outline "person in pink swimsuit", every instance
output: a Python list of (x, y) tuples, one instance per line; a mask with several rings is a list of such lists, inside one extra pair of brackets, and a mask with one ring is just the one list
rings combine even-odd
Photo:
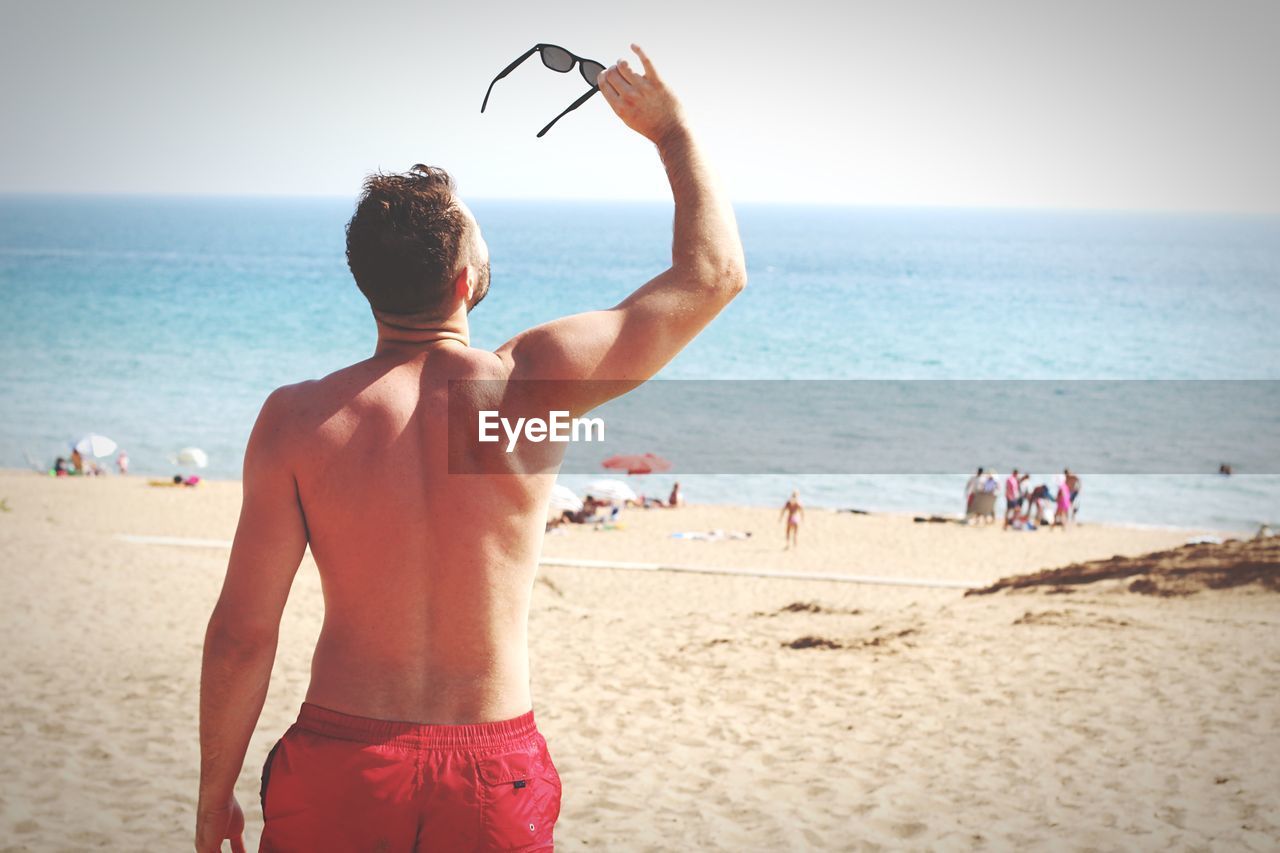
[(1071, 493), (1066, 478), (1061, 478), (1058, 483), (1056, 499), (1056, 505), (1054, 521), (1054, 527), (1060, 526), (1065, 527), (1070, 519), (1071, 505)]
[(785, 515), (786, 519), (786, 528), (785, 532), (786, 542), (784, 551), (794, 546), (798, 547), (798, 531), (800, 523), (804, 515), (804, 508), (799, 499), (797, 490), (793, 490), (787, 502), (780, 513), (779, 520)]

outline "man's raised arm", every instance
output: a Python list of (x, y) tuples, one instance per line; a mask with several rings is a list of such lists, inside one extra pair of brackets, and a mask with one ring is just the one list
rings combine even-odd
[[(643, 51), (632, 44), (643, 65), (644, 75), (635, 72), (625, 59), (605, 70), (598, 79), (600, 90), (617, 115), (631, 128), (656, 144), (669, 178), (675, 202), (672, 266), (611, 309), (573, 315), (527, 330), (499, 349), (498, 355), (510, 363), (512, 379), (614, 380), (645, 381), (667, 363), (703, 329), (746, 284), (745, 261), (732, 208), (719, 187), (689, 127), (677, 98), (666, 86)], [(576, 411), (586, 411), (623, 389), (616, 382), (570, 386), (576, 399), (561, 401)]]

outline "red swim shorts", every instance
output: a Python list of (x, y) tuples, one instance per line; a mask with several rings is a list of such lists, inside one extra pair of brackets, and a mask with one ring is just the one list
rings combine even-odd
[(259, 850), (316, 853), (355, 851), (548, 851), (553, 849), (553, 831), (560, 809), (561, 783), (542, 736), (536, 729), (532, 712), (508, 721), (470, 725), (430, 725), (353, 716), (304, 702), (297, 720), (269, 752), (262, 771), (261, 800), (265, 824)]

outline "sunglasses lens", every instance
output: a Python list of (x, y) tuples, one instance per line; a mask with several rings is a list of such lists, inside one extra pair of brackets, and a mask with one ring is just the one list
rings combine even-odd
[(584, 78), (590, 85), (595, 86), (598, 77), (605, 69), (600, 63), (588, 60), (583, 60), (580, 66), (581, 73)]
[(570, 71), (573, 67), (575, 61), (572, 55), (563, 49), (555, 46), (546, 46), (541, 49), (541, 56), (544, 63), (548, 68), (562, 73)]

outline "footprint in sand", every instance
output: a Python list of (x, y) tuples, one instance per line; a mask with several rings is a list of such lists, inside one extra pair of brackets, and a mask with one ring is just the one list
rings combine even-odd
[(819, 833), (807, 828), (802, 830), (803, 837), (813, 850), (822, 849), (828, 841)]
[(1157, 818), (1173, 826), (1178, 829), (1185, 829), (1185, 809), (1169, 806), (1165, 806), (1156, 813)]
[(104, 848), (119, 840), (101, 832), (85, 830), (76, 833), (71, 836), (73, 840), (82, 844), (86, 847), (97, 847)]
[(914, 821), (893, 824), (891, 829), (895, 836), (901, 839), (909, 839), (917, 836), (928, 830), (925, 823)]

